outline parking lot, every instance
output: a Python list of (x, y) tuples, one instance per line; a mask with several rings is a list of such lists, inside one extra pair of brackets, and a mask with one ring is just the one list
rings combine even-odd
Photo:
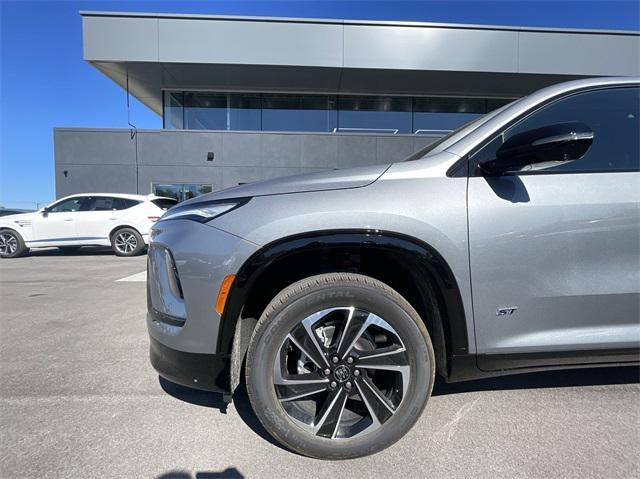
[(1, 451), (0, 478), (36, 477), (95, 478), (116, 477), (182, 478), (253, 477), (613, 477), (627, 478), (640, 476), (640, 390), (638, 368), (600, 369), (545, 373), (448, 385), (437, 382), (434, 394), (417, 426), (395, 446), (372, 457), (340, 462), (324, 462), (298, 456), (275, 445), (256, 422), (245, 394), (226, 410), (218, 395), (194, 391), (160, 380), (148, 362), (148, 343), (144, 319), (146, 307), (144, 273), (146, 257), (117, 258), (108, 250), (87, 249), (69, 256), (52, 249), (36, 252), (30, 257), (0, 261), (1, 290), (0, 357)]

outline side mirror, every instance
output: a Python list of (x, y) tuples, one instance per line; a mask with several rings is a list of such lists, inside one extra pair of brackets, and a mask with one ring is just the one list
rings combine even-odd
[(44, 217), (48, 216), (49, 211), (47, 207), (42, 207), (39, 211)]
[(538, 170), (578, 160), (584, 156), (593, 142), (594, 133), (586, 124), (578, 122), (569, 122), (551, 125), (517, 134), (505, 141), (496, 153), (496, 158), (479, 164), (479, 169), (487, 175), (496, 175), (519, 172), (526, 170)]

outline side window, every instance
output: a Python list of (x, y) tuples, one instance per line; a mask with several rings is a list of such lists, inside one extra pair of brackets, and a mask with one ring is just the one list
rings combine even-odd
[(536, 111), (508, 129), (484, 147), (474, 158), (474, 162), (494, 158), (497, 150), (503, 142), (520, 133), (553, 124), (568, 122), (581, 122), (589, 126), (594, 133), (593, 143), (583, 158), (573, 162), (559, 165), (535, 172), (538, 173), (640, 171), (640, 88), (612, 88), (575, 94), (556, 101)]
[(122, 198), (115, 199), (119, 202), (118, 203), (117, 209), (122, 210), (130, 208), (139, 204), (140, 204), (140, 202), (135, 200), (123, 198)]
[(86, 197), (82, 205), (81, 211), (111, 211), (116, 209), (116, 199), (111, 197)]
[(79, 211), (82, 203), (83, 197), (77, 197), (75, 198), (71, 198), (58, 203), (47, 210), (51, 213), (64, 212), (75, 212)]

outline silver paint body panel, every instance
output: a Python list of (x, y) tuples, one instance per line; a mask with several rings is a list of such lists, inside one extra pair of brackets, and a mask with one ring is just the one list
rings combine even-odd
[[(366, 229), (402, 233), (428, 244), (444, 258), (457, 281), (465, 315), (470, 354), (525, 353), (636, 348), (640, 345), (640, 172), (520, 175), (493, 179), (447, 175), (475, 147), (516, 118), (552, 98), (578, 90), (626, 84), (640, 85), (639, 79), (600, 79), (572, 82), (546, 89), (488, 116), (422, 159), (366, 169), (342, 170), (248, 185), (200, 197), (190, 203), (252, 196), (250, 202), (203, 225), (184, 221), (159, 221), (153, 241), (160, 241), (174, 253), (185, 293), (187, 323), (192, 332), (188, 344), (154, 329), (151, 334), (160, 341), (183, 351), (215, 352), (216, 322), (220, 319), (212, 312), (214, 298), (224, 274), (235, 274), (250, 255), (268, 243), (301, 233), (347, 229)], [(496, 310), (515, 307), (513, 314), (497, 315)], [(511, 192), (511, 196), (495, 193), (499, 188)]]

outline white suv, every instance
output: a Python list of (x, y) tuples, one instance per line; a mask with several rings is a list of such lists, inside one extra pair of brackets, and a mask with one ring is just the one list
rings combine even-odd
[(148, 234), (151, 227), (166, 210), (178, 202), (174, 199), (165, 197), (104, 193), (74, 195), (63, 198), (36, 212), (11, 215), (0, 218), (0, 258), (13, 258), (24, 254), (29, 248), (50, 247), (54, 246), (67, 251), (78, 249), (83, 246), (111, 246), (118, 256), (133, 256), (141, 254), (144, 250), (148, 241)]

